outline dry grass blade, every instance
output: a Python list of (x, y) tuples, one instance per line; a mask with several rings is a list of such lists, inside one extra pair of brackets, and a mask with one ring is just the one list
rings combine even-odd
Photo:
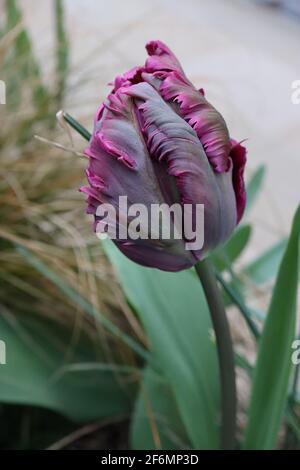
[[(73, 333), (70, 351), (75, 347), (81, 329), (85, 330), (96, 345), (101, 345), (102, 355), (107, 362), (136, 365), (135, 355), (128, 346), (98, 325), (79, 305), (75, 306), (61, 290), (35, 269), (16, 251), (15, 246), (22, 246), (40, 258), (49, 269), (55, 271), (63, 283), (68, 284), (97, 311), (104, 311), (107, 319), (127, 334), (145, 343), (143, 332), (134, 314), (128, 305), (114, 277), (110, 266), (100, 247), (98, 239), (91, 233), (89, 220), (83, 216), (85, 208), (82, 197), (77, 191), (83, 180), (84, 161), (75, 157), (82, 156), (81, 147), (77, 150), (70, 134), (63, 135), (55, 125), (55, 100), (50, 97), (55, 95), (55, 90), (47, 89), (50, 99), (46, 106), (41, 101), (38, 107), (30, 90), (36, 86), (36, 74), (25, 76), (18, 84), (18, 113), (10, 109), (11, 95), (7, 96), (7, 104), (0, 117), (1, 132), (0, 137), (0, 196), (1, 200), (0, 213), (0, 302), (17, 318), (29, 311), (39, 316), (54, 318), (58, 322), (68, 326)], [(18, 74), (26, 61), (26, 57), (21, 57), (16, 61), (6, 61), (16, 40), (25, 29), (21, 20), (0, 41), (0, 64), (5, 82)]]

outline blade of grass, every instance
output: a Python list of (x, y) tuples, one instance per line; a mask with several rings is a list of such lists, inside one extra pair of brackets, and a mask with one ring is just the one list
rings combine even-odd
[[(40, 68), (34, 56), (31, 41), (26, 30), (23, 28), (17, 36), (14, 43), (10, 59), (19, 65), (18, 73), (14, 74), (14, 75), (7, 85), (11, 88), (11, 96), (15, 101), (9, 100), (15, 107), (19, 107), (20, 101), (20, 97), (17, 92), (25, 79), (32, 79), (32, 85), (34, 101), (37, 107), (45, 110), (49, 102), (49, 95), (46, 88), (42, 84)], [(6, 30), (9, 31), (22, 22), (22, 13), (16, 0), (6, 0)]]
[(55, 0), (55, 18), (56, 40), (56, 75), (57, 83), (56, 87), (57, 89), (56, 93), (57, 106), (61, 108), (64, 98), (69, 65), (69, 44), (64, 24), (65, 20), (64, 15), (64, 6), (62, 0)]
[(76, 120), (70, 115), (68, 113), (64, 112), (63, 113), (63, 117), (68, 124), (82, 136), (85, 140), (89, 141), (91, 138), (91, 133), (86, 129)]
[(216, 277), (222, 286), (224, 290), (233, 302), (239, 309), (243, 316), (249, 328), (253, 335), (256, 340), (260, 337), (260, 333), (258, 328), (252, 318), (251, 311), (247, 306), (244, 301), (241, 295), (237, 292), (225, 281), (220, 273), (216, 273)]
[(64, 281), (38, 258), (31, 252), (25, 248), (17, 245), (16, 249), (28, 262), (33, 267), (58, 287), (66, 296), (70, 298), (75, 305), (79, 305), (86, 313), (92, 316), (103, 325), (103, 327), (113, 335), (117, 337), (125, 343), (142, 358), (147, 361), (150, 356), (148, 352), (130, 336), (123, 332), (114, 324), (110, 320), (106, 318), (98, 311), (84, 298)]

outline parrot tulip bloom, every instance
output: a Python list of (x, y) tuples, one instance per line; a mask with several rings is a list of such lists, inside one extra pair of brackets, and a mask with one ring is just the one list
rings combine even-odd
[(93, 135), (85, 152), (89, 159), (87, 174), (89, 186), (80, 189), (88, 195), (88, 212), (95, 215), (95, 227), (101, 219), (96, 210), (103, 204), (112, 204), (118, 215), (117, 221), (110, 221), (120, 227), (124, 218), (119, 202), (120, 196), (127, 196), (129, 204), (142, 204), (149, 209), (154, 204), (204, 205), (204, 245), (199, 249), (187, 250), (184, 239), (160, 239), (142, 238), (133, 240), (117, 238), (113, 241), (125, 255), (140, 264), (169, 271), (178, 271), (192, 266), (207, 253), (226, 241), (243, 215), (246, 199), (243, 176), (247, 150), (241, 144), (230, 138), (223, 116), (206, 100), (203, 89), (197, 90), (187, 78), (174, 54), (161, 41), (150, 41), (146, 47), (149, 56), (144, 66), (136, 67), (115, 79), (113, 89), (96, 114)]

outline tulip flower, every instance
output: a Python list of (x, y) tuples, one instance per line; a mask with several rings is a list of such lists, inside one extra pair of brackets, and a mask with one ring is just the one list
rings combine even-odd
[[(178, 60), (166, 45), (159, 41), (151, 41), (145, 46), (149, 55), (144, 66), (137, 67), (115, 78), (112, 91), (96, 113), (93, 133), (85, 153), (90, 158), (87, 172), (88, 186), (80, 189), (88, 195), (88, 213), (95, 215), (95, 226), (104, 218), (96, 212), (102, 204), (110, 204), (116, 209), (117, 219), (108, 223), (119, 231), (123, 224), (125, 215), (120, 206), (120, 196), (127, 196), (129, 206), (138, 203), (149, 209), (153, 204), (188, 205), (193, 208), (199, 205), (204, 205), (204, 242), (200, 249), (186, 249), (186, 239), (142, 237), (138, 239), (116, 237), (114, 241), (120, 250), (128, 257), (140, 264), (168, 271), (177, 271), (193, 266), (210, 252), (228, 239), (243, 215), (246, 200), (243, 175), (246, 158), (245, 147), (230, 137), (226, 124), (221, 114), (207, 101), (203, 89), (197, 90), (185, 75)], [(140, 228), (144, 235), (149, 229), (148, 225)], [(195, 224), (195, 211), (191, 217)], [(170, 224), (176, 224), (172, 218)]]
[[(246, 159), (246, 148), (231, 137), (221, 114), (207, 101), (203, 89), (197, 90), (185, 75), (178, 60), (165, 44), (159, 41), (152, 41), (145, 45), (149, 56), (144, 66), (134, 68), (115, 79), (111, 93), (97, 111), (92, 135), (70, 116), (64, 113), (63, 118), (85, 138), (90, 141), (85, 153), (89, 158), (87, 173), (89, 185), (80, 189), (88, 195), (88, 213), (94, 214), (96, 231), (105, 224), (109, 233), (120, 250), (129, 258), (142, 265), (169, 271), (177, 271), (194, 266), (203, 288), (209, 309), (215, 334), (220, 368), (221, 396), (221, 414), (220, 445), (224, 450), (235, 448), (236, 418), (236, 389), (234, 356), (229, 326), (222, 297), (217, 285), (214, 269), (208, 256), (210, 252), (228, 239), (243, 215), (246, 199), (243, 176)], [(157, 218), (153, 228), (152, 207), (189, 208), (190, 234), (185, 232), (186, 218), (178, 220), (176, 211), (170, 212), (168, 221)], [(131, 209), (137, 206), (144, 215), (132, 220)], [(204, 210), (203, 224), (198, 224), (198, 207)], [(194, 244), (198, 239), (198, 230), (203, 231), (202, 245)], [(173, 228), (171, 236), (163, 236), (167, 229)], [(131, 232), (132, 221), (139, 231)], [(122, 203), (126, 198), (126, 210)]]

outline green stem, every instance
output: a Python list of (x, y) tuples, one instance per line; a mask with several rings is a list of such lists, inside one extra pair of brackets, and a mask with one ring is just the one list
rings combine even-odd
[(233, 348), (228, 321), (226, 315), (222, 297), (217, 285), (213, 268), (210, 261), (207, 259), (196, 264), (195, 269), (203, 287), (209, 308), (216, 338), (220, 372), (221, 390), (222, 421), (221, 426), (221, 448), (227, 450), (235, 448), (236, 418), (236, 394), (235, 371)]

